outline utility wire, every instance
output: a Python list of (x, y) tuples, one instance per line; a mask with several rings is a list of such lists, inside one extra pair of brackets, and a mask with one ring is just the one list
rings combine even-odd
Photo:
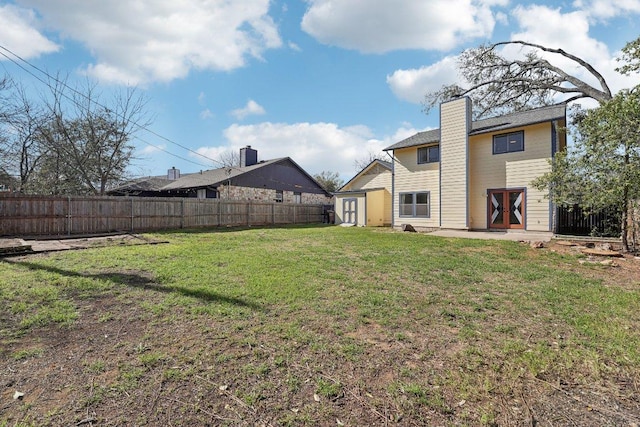
[[(22, 62), (68, 90), (78, 95), (88, 99), (87, 95), (81, 92), (61, 81), (47, 72), (36, 66), (4, 46), (0, 44), (0, 55), (4, 57), (48, 87), (52, 89), (50, 82), (45, 80), (28, 69), (20, 63)], [(145, 126), (139, 124), (134, 121), (132, 123), (138, 128), (151, 134), (169, 143), (177, 146), (209, 161), (223, 165), (222, 162), (208, 157), (203, 154), (193, 150), (166, 137), (161, 135)], [(207, 166), (182, 157), (166, 150), (139, 137), (135, 137), (142, 142), (175, 157), (200, 166), (207, 167)], [(95, 100), (90, 100), (94, 103), (105, 110), (113, 111)], [(62, 91), (61, 95), (73, 103), (77, 102)], [(19, 60), (19, 62), (13, 58), (2, 51), (6, 52)]]
[[(51, 86), (50, 81), (54, 81), (58, 84), (72, 92), (91, 101), (100, 107), (112, 112), (108, 107), (94, 100), (90, 100), (87, 95), (81, 92), (61, 81), (44, 70), (31, 63), (4, 46), (0, 44), (0, 55), (4, 57), (11, 62), (48, 87), (53, 90)], [(238, 166), (229, 166), (218, 160), (206, 156), (172, 140), (134, 121), (131, 122), (139, 129), (147, 132), (171, 144), (179, 147), (198, 156), (215, 163), (228, 170), (236, 170), (243, 173), (246, 172)], [(146, 144), (177, 158), (202, 167), (208, 167), (208, 166), (175, 154), (157, 145), (153, 144), (136, 135), (136, 139)], [(49, 81), (46, 81), (24, 66), (20, 62), (21, 62), (36, 70), (47, 77)], [(62, 92), (61, 95), (71, 102), (75, 104), (76, 100)], [(316, 188), (304, 186), (299, 189), (314, 189)], [(271, 180), (282, 184), (291, 184), (287, 182)], [(259, 173), (257, 175), (266, 180), (266, 177)], [(316, 180), (309, 175), (314, 182)], [(12, 57), (18, 58), (19, 62)]]

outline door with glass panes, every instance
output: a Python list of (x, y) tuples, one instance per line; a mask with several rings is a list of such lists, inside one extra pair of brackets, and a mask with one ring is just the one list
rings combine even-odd
[(501, 189), (497, 190), (488, 190), (488, 220), (489, 228), (500, 229), (524, 229), (525, 225), (525, 191), (522, 189)]

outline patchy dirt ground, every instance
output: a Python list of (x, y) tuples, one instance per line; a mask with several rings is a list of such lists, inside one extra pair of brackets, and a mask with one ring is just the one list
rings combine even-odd
[[(262, 318), (247, 319), (244, 326), (235, 319), (211, 321), (203, 316), (190, 316), (179, 311), (157, 317), (141, 309), (133, 294), (122, 293), (79, 300), (79, 319), (69, 328), (48, 327), (11, 340), (0, 351), (0, 426), (125, 426), (140, 425), (167, 426), (242, 425), (246, 426), (305, 425), (341, 426), (346, 425), (465, 425), (474, 424), (516, 426), (640, 426), (640, 403), (636, 379), (611, 377), (609, 390), (577, 384), (564, 384), (543, 376), (523, 382), (518, 395), (500, 398), (475, 408), (465, 401), (449, 404), (450, 398), (438, 392), (438, 385), (416, 400), (409, 390), (390, 390), (390, 384), (398, 384), (397, 373), (408, 366), (437, 374), (439, 366), (450, 362), (456, 353), (441, 331), (426, 331), (424, 341), (389, 340), (378, 324), (354, 332), (358, 339), (368, 342), (365, 365), (340, 357), (310, 343), (288, 338), (287, 331), (275, 330), (256, 337), (249, 326)], [(593, 275), (603, 279), (609, 286), (636, 287), (640, 280), (640, 260), (632, 256), (619, 257), (587, 257), (583, 260), (594, 264)], [(582, 248), (553, 241), (541, 249), (576, 254)], [(138, 287), (152, 286), (152, 278), (131, 274)], [(330, 336), (331, 325), (311, 325)], [(270, 314), (280, 318), (292, 315), (284, 310)], [(117, 238), (99, 244), (123, 244)], [(319, 384), (326, 387), (319, 393)], [(283, 342), (289, 351), (283, 351)]]
[(8, 255), (38, 253), (91, 248), (118, 245), (130, 245), (153, 244), (166, 243), (163, 241), (154, 240), (138, 234), (116, 234), (118, 235), (88, 237), (70, 238), (30, 239), (8, 238), (0, 238), (0, 256)]
[[(594, 266), (593, 273), (594, 277), (601, 278), (610, 286), (615, 286), (630, 289), (637, 290), (640, 280), (640, 256), (622, 253), (620, 245), (615, 243), (609, 243), (591, 242), (587, 240), (553, 240), (545, 244), (545, 248), (541, 250), (548, 250), (564, 254), (581, 255), (583, 258), (579, 260), (579, 264), (585, 264)], [(592, 255), (588, 252), (598, 253), (601, 255)]]

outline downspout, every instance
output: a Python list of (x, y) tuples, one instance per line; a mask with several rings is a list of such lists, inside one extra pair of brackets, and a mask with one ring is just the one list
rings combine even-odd
[[(552, 200), (551, 195), (551, 188), (549, 188), (549, 217), (550, 229), (554, 234), (558, 234), (559, 230), (559, 225), (557, 220), (558, 208), (554, 201)], [(558, 143), (557, 138), (558, 126), (557, 120), (551, 121), (551, 147), (552, 169), (553, 167), (553, 163), (556, 154), (558, 150)]]
[(364, 226), (367, 226), (367, 210), (368, 204), (367, 197), (367, 193), (365, 190), (364, 197)]
[(394, 209), (395, 205), (395, 157), (392, 155), (387, 151), (386, 154), (391, 158), (392, 168), (391, 173), (392, 171), (392, 186), (391, 215), (391, 224), (392, 230), (395, 226), (395, 213)]

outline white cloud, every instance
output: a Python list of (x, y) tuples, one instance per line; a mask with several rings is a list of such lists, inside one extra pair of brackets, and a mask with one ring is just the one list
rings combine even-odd
[(578, 9), (581, 9), (591, 17), (598, 19), (609, 19), (623, 14), (632, 13), (640, 13), (640, 0), (576, 0), (572, 5)]
[(264, 108), (253, 100), (249, 100), (244, 108), (237, 109), (233, 110), (230, 114), (236, 118), (236, 119), (241, 120), (245, 118), (250, 115), (263, 115), (267, 113)]
[(495, 19), (492, 7), (508, 5), (508, 0), (483, 1), (479, 0), (388, 0), (364, 3), (355, 1), (333, 0), (308, 0), (310, 5), (302, 20), (302, 29), (322, 43), (369, 53), (382, 53), (399, 49), (408, 49), (449, 50), (466, 41), (490, 37), (494, 29)]
[(438, 90), (442, 85), (454, 83), (457, 75), (456, 64), (456, 57), (449, 56), (434, 64), (416, 69), (397, 70), (392, 74), (387, 76), (387, 83), (396, 97), (405, 100), (409, 102), (418, 104), (422, 102), (426, 93)]
[[(613, 92), (637, 84), (633, 77), (622, 76), (614, 70), (620, 64), (614, 59), (619, 56), (619, 52), (611, 52), (606, 44), (590, 36), (590, 17), (587, 11), (578, 10), (564, 13), (558, 8), (536, 5), (517, 6), (511, 11), (512, 20), (518, 30), (511, 34), (510, 39), (530, 42), (551, 48), (561, 48), (565, 51), (585, 60), (602, 74)], [(387, 77), (387, 83), (397, 98), (414, 103), (419, 103), (424, 100), (424, 94), (439, 89), (442, 85), (456, 83), (465, 86), (456, 70), (456, 57), (449, 56), (436, 63), (419, 68), (397, 70)], [(547, 60), (592, 85), (599, 88), (597, 79), (576, 63), (557, 54), (541, 53)], [(514, 58), (522, 56), (531, 49), (516, 45), (508, 45), (501, 49), (501, 55)], [(559, 96), (558, 101), (564, 98)]]
[(289, 48), (297, 52), (301, 52), (302, 51), (302, 47), (301, 49), (300, 46), (295, 43), (291, 41), (289, 41), (288, 44)]
[[(57, 52), (60, 48), (58, 45), (48, 39), (36, 29), (38, 24), (34, 11), (17, 7), (9, 4), (0, 7), (0, 39), (2, 46), (10, 50), (23, 58), (27, 59), (34, 58), (47, 53)], [(4, 60), (4, 57), (0, 57), (0, 60)]]
[(165, 151), (167, 149), (166, 144), (157, 145), (153, 145), (146, 144), (141, 146), (143, 147), (137, 151), (140, 153), (138, 154), (143, 155), (148, 155)]
[[(198, 148), (194, 151), (201, 155), (200, 157), (190, 153), (190, 157), (195, 157), (198, 162), (200, 162), (204, 159), (201, 156), (207, 157), (205, 158), (216, 160), (220, 158), (222, 154), (228, 151), (228, 148), (223, 146), (218, 146), (214, 147), (202, 147)], [(213, 168), (219, 167), (218, 163), (214, 163)]]
[[(619, 75), (614, 69), (619, 65), (615, 59), (619, 53), (610, 51), (606, 44), (590, 36), (589, 12), (580, 10), (564, 13), (558, 8), (554, 9), (544, 6), (532, 5), (516, 7), (512, 13), (522, 30), (511, 35), (511, 40), (524, 40), (554, 48), (561, 48), (565, 51), (585, 60), (603, 75), (611, 89), (615, 92), (622, 88), (632, 86), (638, 83), (633, 78)], [(556, 54), (542, 54), (546, 59), (591, 84), (598, 87), (598, 81), (594, 77), (571, 61)], [(527, 50), (512, 46), (503, 51), (507, 55), (514, 55), (521, 54)]]
[(208, 119), (212, 118), (215, 116), (213, 112), (209, 109), (207, 108), (203, 110), (202, 110), (199, 115), (201, 119), (205, 120)]
[(192, 69), (203, 70), (230, 70), (244, 66), (248, 56), (260, 59), (263, 52), (267, 49), (280, 47), (282, 43), (276, 25), (268, 14), (270, 0), (245, 0), (241, 2), (229, 0), (217, 0), (205, 2), (197, 0), (139, 0), (135, 2), (97, 2), (70, 0), (18, 0), (21, 4), (36, 9), (49, 27), (58, 31), (65, 37), (75, 40), (85, 45), (95, 57), (97, 62), (87, 66), (86, 72), (95, 78), (118, 83), (138, 84), (153, 81), (169, 81), (186, 76)]
[(220, 154), (229, 150), (236, 151), (249, 144), (256, 149), (260, 160), (265, 160), (283, 157), (290, 157), (311, 175), (325, 170), (339, 173), (344, 181), (355, 175), (354, 162), (368, 156), (371, 153), (379, 153), (388, 146), (418, 132), (407, 123), (403, 124), (394, 134), (380, 138), (374, 138), (371, 130), (367, 126), (359, 125), (342, 128), (333, 123), (296, 123), (292, 124), (265, 122), (253, 125), (232, 125), (223, 132), (228, 145), (220, 147), (202, 147), (196, 151), (210, 158), (218, 158)]

